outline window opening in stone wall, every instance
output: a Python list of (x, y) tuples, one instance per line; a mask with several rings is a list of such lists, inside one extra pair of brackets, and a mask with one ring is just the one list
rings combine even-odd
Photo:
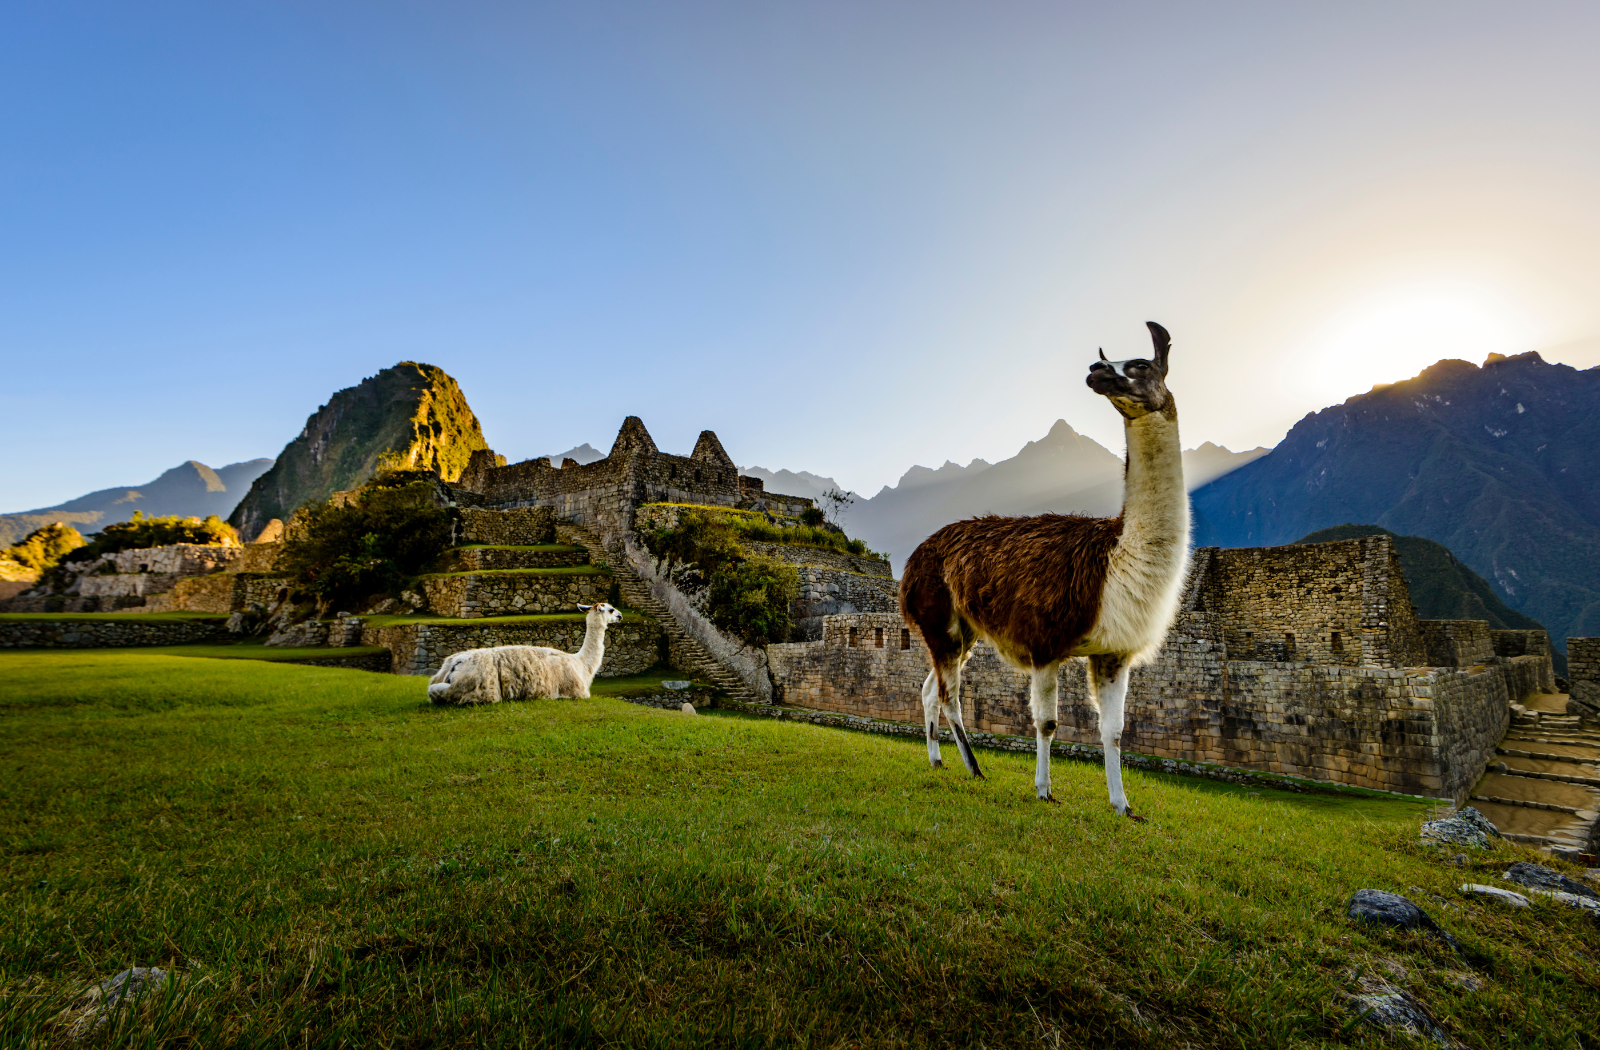
[(909, 650), (911, 647), (910, 629), (902, 629), (900, 633), (901, 635), (901, 641), (900, 648), (903, 650)]
[(875, 647), (880, 649), (884, 647), (884, 629), (880, 627), (874, 629), (875, 633)]
[(1295, 647), (1295, 638), (1293, 632), (1285, 632), (1284, 637), (1284, 642), (1286, 649), (1292, 652)]
[(1337, 652), (1342, 650), (1342, 645), (1341, 632), (1337, 631), (1331, 632), (1330, 644), (1331, 650)]
[(853, 626), (848, 629), (848, 647), (857, 647), (857, 628)]
[(1253, 632), (1247, 631), (1244, 634), (1244, 647), (1247, 652), (1253, 653), (1254, 647), (1254, 637)]
[(701, 481), (701, 471), (697, 469), (694, 472), (694, 481), (698, 483)]

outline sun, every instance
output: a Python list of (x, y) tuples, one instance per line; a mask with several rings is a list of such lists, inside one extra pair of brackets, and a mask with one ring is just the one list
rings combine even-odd
[(1537, 321), (1500, 289), (1473, 282), (1440, 280), (1391, 286), (1350, 299), (1329, 312), (1285, 358), (1279, 381), (1290, 392), (1332, 404), (1377, 385), (1410, 378), (1442, 358), (1457, 358), (1480, 364), (1489, 353), (1517, 353), (1536, 342)]

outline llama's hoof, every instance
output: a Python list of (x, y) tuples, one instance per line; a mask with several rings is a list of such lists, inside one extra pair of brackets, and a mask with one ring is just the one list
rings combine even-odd
[(1129, 808), (1124, 814), (1128, 819), (1141, 824), (1148, 823), (1148, 819), (1142, 816), (1136, 814)]
[(931, 761), (931, 767), (935, 769), (942, 769), (943, 767), (942, 760), (936, 759)]
[(1041, 801), (1043, 801), (1059, 805), (1062, 803), (1051, 793), (1039, 797)]

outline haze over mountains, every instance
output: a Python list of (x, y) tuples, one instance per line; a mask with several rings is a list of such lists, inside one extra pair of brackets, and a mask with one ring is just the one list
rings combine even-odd
[[(945, 524), (981, 513), (1021, 515), (1048, 512), (1114, 515), (1122, 505), (1122, 458), (1059, 419), (1044, 438), (1027, 444), (1015, 457), (993, 464), (976, 459), (965, 467), (949, 462), (936, 469), (913, 465), (894, 487), (886, 486), (871, 498), (860, 498), (844, 513), (847, 530), (873, 548), (890, 554), (896, 570), (920, 541)], [(1264, 447), (1236, 453), (1209, 442), (1184, 453), (1185, 480), (1192, 489), (1268, 453)], [(807, 472), (772, 471), (751, 467), (740, 472), (761, 478), (771, 490), (812, 497), (835, 485), (834, 480)]]
[(0, 546), (18, 542), (29, 533), (57, 521), (73, 526), (83, 533), (91, 533), (108, 524), (128, 519), (137, 510), (149, 516), (229, 516), (256, 478), (272, 467), (272, 459), (260, 458), (214, 469), (193, 459), (160, 474), (154, 481), (141, 485), (102, 489), (51, 507), (0, 515)]
[(1600, 635), (1600, 419), (1600, 368), (1579, 371), (1529, 353), (1510, 358), (1494, 355), (1481, 367), (1457, 359), (1438, 362), (1413, 379), (1375, 389), (1302, 419), (1271, 453), (1194, 492), (1195, 543), (1229, 546), (1277, 545), (1343, 523), (1376, 524), (1399, 534), (1435, 539), (1488, 581), (1510, 606), (1544, 623), (1559, 648), (1569, 636)]

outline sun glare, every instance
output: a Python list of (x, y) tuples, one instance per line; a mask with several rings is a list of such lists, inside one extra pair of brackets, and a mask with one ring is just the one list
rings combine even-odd
[(1490, 352), (1513, 354), (1535, 345), (1538, 322), (1497, 289), (1460, 282), (1436, 282), (1395, 287), (1361, 297), (1331, 312), (1285, 359), (1279, 381), (1286, 391), (1332, 404), (1378, 385), (1409, 378), (1440, 359), (1455, 358), (1481, 363)]

